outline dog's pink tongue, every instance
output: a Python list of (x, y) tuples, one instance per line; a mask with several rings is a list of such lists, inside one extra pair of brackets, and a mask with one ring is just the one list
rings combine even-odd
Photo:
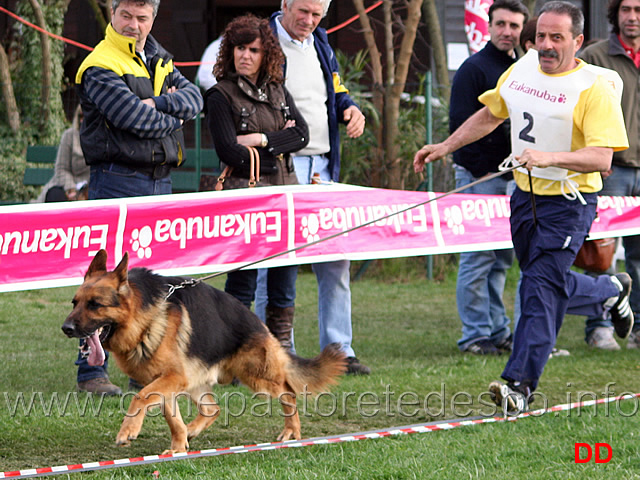
[(87, 337), (86, 341), (91, 349), (87, 361), (90, 366), (103, 366), (105, 359), (105, 353), (102, 347), (97, 330), (89, 337)]

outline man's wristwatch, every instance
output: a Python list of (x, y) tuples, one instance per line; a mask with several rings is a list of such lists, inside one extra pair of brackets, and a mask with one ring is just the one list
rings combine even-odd
[(261, 133), (261, 142), (260, 146), (265, 149), (268, 145), (268, 138), (265, 133)]

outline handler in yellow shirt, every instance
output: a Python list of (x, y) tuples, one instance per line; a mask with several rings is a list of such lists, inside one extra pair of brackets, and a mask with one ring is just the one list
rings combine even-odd
[[(627, 336), (633, 323), (633, 315), (628, 302), (632, 279), (625, 274), (593, 278), (570, 269), (596, 215), (597, 193), (602, 187), (600, 173), (609, 169), (614, 151), (628, 148), (628, 142), (620, 103), (621, 81), (615, 72), (589, 65), (574, 57), (582, 44), (584, 19), (581, 10), (566, 1), (550, 1), (541, 8), (537, 25), (536, 47), (501, 76), (496, 87), (480, 96), (480, 101), (486, 106), (471, 117), (441, 144), (423, 146), (414, 157), (414, 170), (422, 171), (425, 164), (437, 160), (494, 130), (508, 117), (511, 121), (512, 157), (522, 166), (513, 172), (517, 187), (511, 198), (511, 234), (522, 275), (520, 294), (522, 313), (514, 335), (513, 351), (502, 374), (507, 383), (491, 382), (489, 389), (496, 403), (508, 414), (517, 414), (527, 409), (552, 349), (568, 307), (582, 306), (582, 314), (610, 311), (615, 326)], [(607, 301), (594, 303), (593, 299), (604, 297)]]

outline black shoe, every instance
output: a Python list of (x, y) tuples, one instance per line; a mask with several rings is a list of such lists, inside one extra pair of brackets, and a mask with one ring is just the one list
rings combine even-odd
[(511, 332), (510, 334), (498, 343), (494, 345), (496, 348), (504, 353), (508, 353), (512, 352), (513, 348), (513, 335)]
[(463, 352), (467, 353), (471, 353), (477, 355), (501, 355), (502, 351), (497, 348), (490, 340), (486, 339), (481, 339), (467, 346)]
[(351, 375), (368, 375), (371, 373), (371, 369), (365, 365), (360, 363), (360, 361), (355, 357), (347, 357), (347, 370), (346, 374)]
[(621, 339), (626, 339), (631, 332), (634, 322), (634, 315), (629, 303), (629, 297), (631, 292), (632, 280), (628, 273), (617, 273), (614, 277), (620, 285), (620, 294), (617, 301), (610, 310), (611, 318), (616, 333)]

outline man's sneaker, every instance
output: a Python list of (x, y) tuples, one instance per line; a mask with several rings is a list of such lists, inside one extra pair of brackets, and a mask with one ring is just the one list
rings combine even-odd
[(631, 292), (632, 280), (628, 273), (624, 272), (611, 276), (612, 282), (618, 286), (620, 294), (615, 304), (611, 307), (610, 311), (612, 322), (614, 326), (616, 334), (623, 339), (628, 338), (634, 323), (634, 315), (629, 302), (629, 296)]
[(549, 359), (554, 358), (552, 357), (570, 356), (570, 352), (568, 350), (555, 347), (553, 347), (552, 351), (549, 355)]
[(347, 375), (368, 375), (371, 373), (371, 369), (365, 365), (361, 363), (356, 357), (347, 357)]
[(467, 353), (471, 353), (477, 355), (501, 355), (502, 351), (497, 348), (490, 340), (486, 339), (481, 339), (466, 347), (463, 352)]
[(592, 347), (610, 351), (620, 350), (620, 347), (613, 336), (614, 327), (596, 327), (589, 335), (587, 338), (587, 344)]
[(632, 331), (629, 336), (628, 339), (626, 347), (628, 349), (639, 349), (640, 347), (640, 329), (637, 329)]
[(489, 391), (492, 399), (498, 407), (502, 407), (503, 411), (506, 415), (513, 416), (521, 414), (527, 410), (527, 407), (528, 387), (519, 387), (526, 389), (527, 395), (521, 391), (517, 387), (497, 381), (492, 381), (489, 386)]
[(78, 382), (77, 387), (79, 391), (85, 391), (91, 393), (109, 396), (117, 396), (122, 395), (121, 389), (115, 385), (112, 384), (107, 377), (100, 377), (82, 382)]

